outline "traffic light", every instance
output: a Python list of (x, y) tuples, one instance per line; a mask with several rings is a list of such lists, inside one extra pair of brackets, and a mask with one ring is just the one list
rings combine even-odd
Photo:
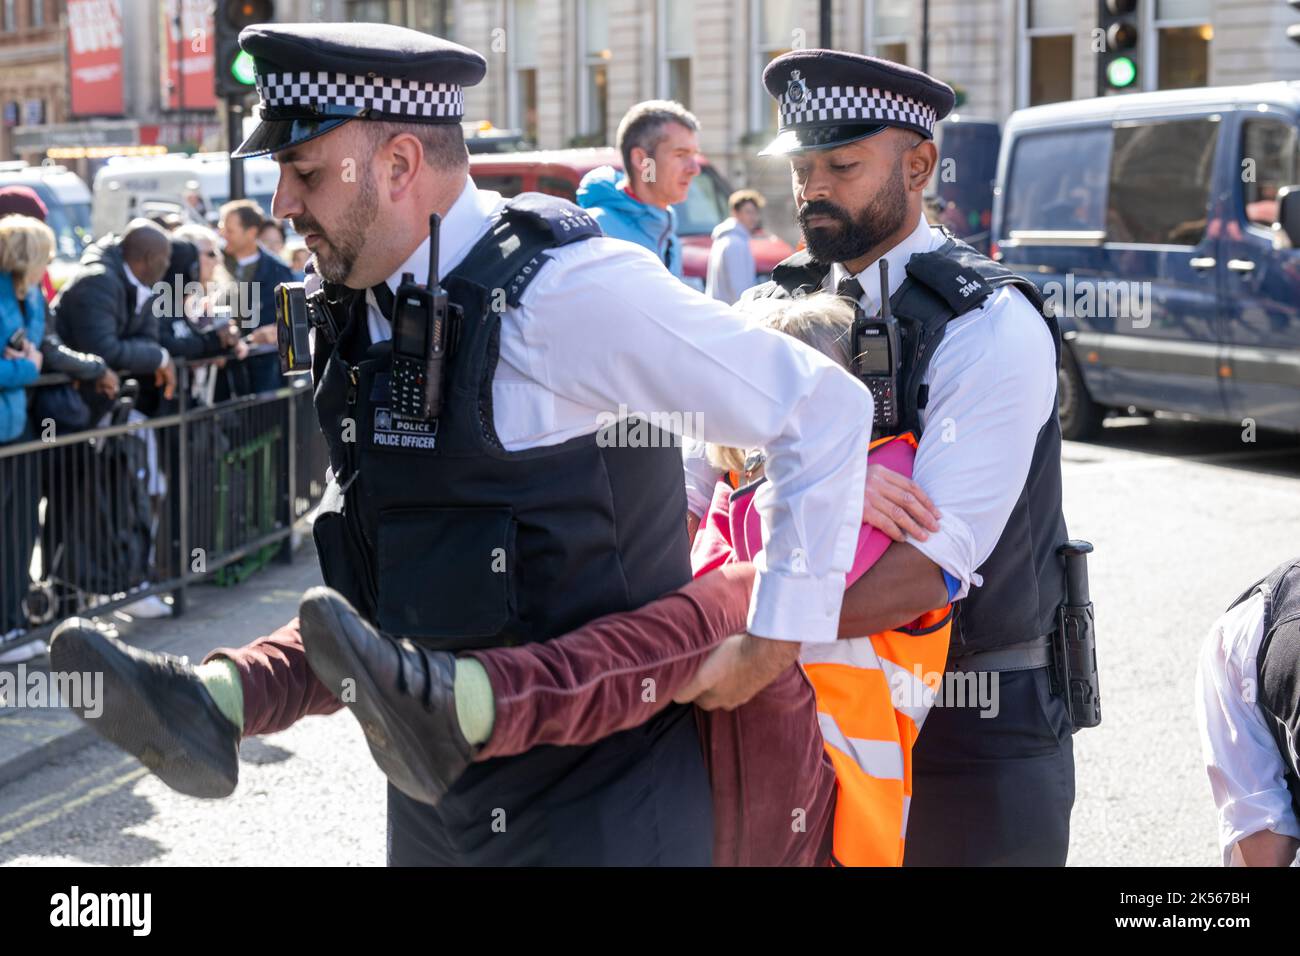
[(239, 48), (238, 39), (240, 31), (248, 25), (272, 21), (274, 17), (274, 0), (217, 0), (214, 13), (214, 25), (216, 36), (215, 82), (217, 95), (222, 97), (241, 96), (254, 88), (253, 58)]
[(1098, 77), (1098, 96), (1124, 92), (1131, 92), (1140, 88), (1139, 80), (1140, 42), (1138, 26), (1138, 0), (1099, 0), (1098, 24), (1104, 36), (1104, 50), (1100, 55)]
[[(1287, 37), (1293, 42), (1300, 44), (1300, 22), (1287, 27)], [(1288, 0), (1289, 5), (1297, 12), (1300, 13), (1300, 0)]]

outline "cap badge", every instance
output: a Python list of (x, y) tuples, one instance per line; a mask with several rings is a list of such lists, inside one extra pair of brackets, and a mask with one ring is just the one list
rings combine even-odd
[(797, 105), (802, 103), (810, 96), (806, 82), (801, 76), (801, 71), (795, 70), (791, 72), (791, 78), (787, 86), (786, 98), (791, 104)]

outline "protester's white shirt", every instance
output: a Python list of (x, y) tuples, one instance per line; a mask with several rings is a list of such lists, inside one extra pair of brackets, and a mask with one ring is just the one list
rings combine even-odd
[[(929, 388), (928, 406), (919, 416), (923, 430), (912, 475), (941, 511), (940, 530), (923, 542), (909, 537), (907, 541), (960, 582), (954, 600), (964, 597), (983, 580), (975, 571), (990, 556), (1023, 489), (1041, 427), (1055, 411), (1057, 378), (1055, 352), (1049, 328), (1033, 306), (1016, 289), (1004, 288), (993, 293), (980, 308), (950, 322), (922, 380)], [(921, 216), (912, 233), (886, 254), (891, 297), (905, 280), (905, 265), (913, 255), (937, 249), (947, 238)], [(703, 515), (718, 477), (698, 448), (689, 448), (684, 457), (688, 478), (688, 499), (694, 513)], [(857, 276), (865, 292), (860, 302), (867, 314), (879, 313), (880, 271), (877, 261)], [(833, 291), (849, 274), (840, 263), (833, 265), (824, 288)]]
[(1218, 814), (1218, 830), (1224, 865), (1241, 865), (1237, 843), (1250, 834), (1267, 830), (1300, 839), (1300, 823), (1295, 816), (1285, 777), (1285, 764), (1258, 704), (1257, 660), (1264, 634), (1264, 600), (1258, 592), (1222, 616), (1212, 628), (1202, 648), (1196, 678), (1197, 713), (1203, 756)]
[[(835, 641), (846, 573), (851, 564), (860, 525), (872, 409), (870, 393), (854, 378), (818, 352), (774, 331), (749, 327), (742, 315), (675, 280), (654, 254), (632, 243), (601, 237), (556, 248), (517, 306), (502, 313), (499, 360), (492, 387), (496, 432), (508, 451), (551, 445), (594, 432), (618, 412), (681, 413), (688, 426), (698, 420), (697, 438), (733, 446), (767, 448), (773, 495), (763, 517), (770, 534), (757, 577), (747, 626), (757, 636), (802, 641)], [(448, 275), (484, 233), (504, 200), (497, 193), (478, 190), (471, 181), (443, 219), (439, 256), (439, 275)], [(387, 281), (395, 292), (402, 273), (427, 274), (427, 239)], [(390, 339), (392, 329), (368, 291), (368, 325), (372, 342)]]

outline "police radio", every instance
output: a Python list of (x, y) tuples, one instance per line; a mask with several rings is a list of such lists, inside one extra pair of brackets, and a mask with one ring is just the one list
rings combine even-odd
[(443, 370), (447, 347), (449, 316), (448, 296), (439, 283), (438, 270), (440, 216), (433, 213), (430, 217), (430, 245), (427, 283), (424, 287), (415, 282), (413, 274), (405, 272), (396, 293), (394, 309), (391, 390), (391, 407), (394, 414), (409, 419), (430, 420), (438, 417), (441, 407)]
[(855, 317), (851, 333), (854, 373), (866, 386), (872, 394), (874, 407), (873, 434), (892, 435), (899, 424), (897, 393), (900, 346), (898, 323), (890, 312), (887, 261), (882, 257), (879, 261), (881, 289), (881, 314), (877, 317), (867, 317), (860, 308), (855, 308)]

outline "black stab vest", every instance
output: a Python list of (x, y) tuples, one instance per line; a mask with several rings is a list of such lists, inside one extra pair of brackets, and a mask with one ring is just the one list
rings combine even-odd
[[(1068, 539), (1062, 508), (1061, 432), (1055, 411), (1039, 429), (1027, 478), (994, 550), (977, 571), (985, 582), (956, 604), (951, 659), (967, 654), (1023, 642), (1055, 631), (1057, 610), (1065, 597), (1064, 565), (1055, 550)], [(1061, 335), (1056, 321), (1033, 282), (1008, 270), (952, 236), (939, 249), (914, 255), (906, 265), (907, 277), (890, 299), (891, 310), (900, 325), (902, 360), (899, 383), (900, 433), (910, 430), (921, 436), (919, 415), (928, 402), (928, 390), (921, 382), (950, 321), (981, 306), (999, 288), (1009, 285), (1018, 289), (1038, 311), (1051, 331), (1059, 367)], [(807, 295), (820, 290), (831, 267), (813, 262), (806, 252), (800, 252), (774, 267), (772, 281), (751, 292), (754, 297)]]
[(513, 452), (505, 451), (493, 425), (492, 386), (498, 355), (500, 313), (492, 309), (494, 299), (514, 305), (546, 260), (546, 249), (598, 233), (577, 222), (558, 236), (517, 200), (443, 283), (453, 305), (461, 310), (458, 339), (448, 357), (443, 408), (439, 420), (425, 424), (395, 418), (389, 409), (390, 342), (366, 346), (364, 296), (350, 296), (348, 322), (336, 349), (314, 357), (317, 413), (329, 445), (333, 476), (315, 531), (327, 583), (344, 594), (380, 629), (444, 651), (491, 647), (550, 639), (604, 614), (637, 607), (690, 580), (681, 453), (669, 435), (646, 429), (647, 447), (618, 447), (611, 428), (554, 445)]
[(1244, 591), (1230, 606), (1229, 611), (1259, 591), (1264, 595), (1264, 635), (1257, 657), (1257, 705), (1263, 713), (1285, 767), (1285, 779), (1291, 798), (1293, 812), (1300, 820), (1300, 756), (1296, 753), (1300, 744), (1300, 558), (1282, 565)]
[[(526, 194), (515, 198), (443, 284), (460, 321), (445, 367), (443, 407), (437, 421), (422, 423), (393, 417), (390, 406), (391, 343), (369, 344), (364, 295), (327, 285), (331, 315), (343, 330), (333, 349), (319, 339), (313, 357), (314, 401), (328, 445), (333, 473), (313, 530), (324, 579), (382, 631), (449, 652), (550, 640), (607, 613), (634, 609), (686, 583), (691, 577), (681, 450), (665, 432), (624, 426), (624, 433), (645, 437), (638, 447), (619, 446), (617, 425), (551, 446), (508, 452), (497, 435), (491, 401), (503, 305), (513, 306), (545, 265), (548, 249), (601, 234), (598, 225), (582, 209), (552, 197)], [(523, 754), (473, 764), (435, 809), (390, 792), (390, 859), (445, 864), (637, 864), (660, 860), (708, 861), (711, 812), (703, 760), (690, 708), (672, 704), (645, 724), (587, 746), (537, 747)], [(663, 812), (688, 821), (700, 834), (681, 856), (673, 856), (651, 838)], [(505, 834), (492, 830), (495, 807), (509, 818)], [(622, 820), (627, 839), (608, 837)]]

